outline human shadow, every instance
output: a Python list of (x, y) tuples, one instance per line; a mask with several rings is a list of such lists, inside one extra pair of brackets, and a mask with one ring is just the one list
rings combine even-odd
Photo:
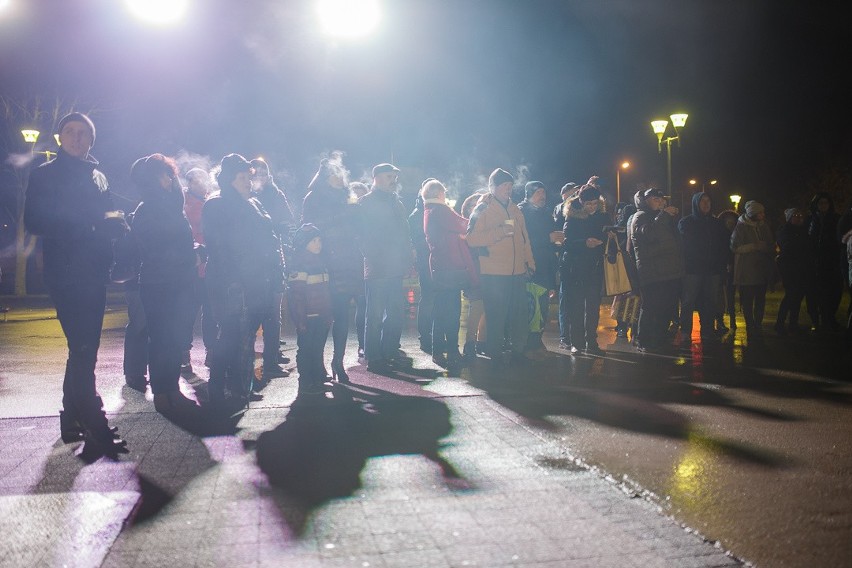
[(283, 423), (272, 430), (261, 433), (256, 444), (257, 464), (267, 476), (271, 485), (281, 491), (282, 512), (295, 533), (302, 533), (305, 519), (311, 510), (329, 500), (348, 496), (361, 486), (361, 471), (369, 457), (404, 454), (420, 454), (438, 466), (445, 479), (457, 480), (459, 476), (455, 469), (441, 454), (441, 440), (451, 433), (450, 412), (444, 403), (433, 398), (396, 395), (386, 391), (360, 389), (356, 394), (347, 394), (349, 389), (339, 388), (334, 391), (335, 400), (297, 397)]

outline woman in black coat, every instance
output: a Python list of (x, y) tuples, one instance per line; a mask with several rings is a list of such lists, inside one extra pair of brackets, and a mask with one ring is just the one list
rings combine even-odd
[(194, 292), (198, 276), (197, 267), (200, 261), (192, 235), (191, 227), (183, 211), (184, 199), (175, 162), (161, 154), (153, 154), (136, 160), (131, 169), (131, 179), (141, 193), (142, 201), (135, 211), (132, 232), (141, 260), (139, 282), (141, 298), (147, 324), (150, 382), (156, 411), (166, 415), (190, 412), (197, 408), (195, 402), (183, 395), (179, 388), (182, 353), (187, 336), (191, 336), (196, 312)]

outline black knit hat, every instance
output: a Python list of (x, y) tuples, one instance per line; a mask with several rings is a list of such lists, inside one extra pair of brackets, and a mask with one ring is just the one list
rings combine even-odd
[(595, 187), (591, 185), (585, 185), (580, 191), (578, 195), (580, 202), (589, 202), (594, 201), (600, 199), (601, 195), (600, 191)]
[(539, 188), (545, 189), (545, 187), (543, 183), (539, 181), (531, 181), (526, 183), (525, 188), (525, 198), (530, 199)]
[(488, 182), (489, 188), (495, 188), (504, 183), (510, 183), (514, 184), (514, 177), (507, 171), (501, 168), (497, 168), (490, 174)]
[(293, 246), (296, 251), (304, 250), (310, 241), (317, 237), (321, 236), (320, 230), (313, 224), (307, 223), (301, 226), (295, 233), (293, 237)]
[(90, 129), (92, 136), (92, 143), (93, 145), (96, 135), (96, 129), (91, 119), (85, 114), (78, 112), (72, 112), (65, 115), (59, 122), (57, 128), (57, 134), (61, 133), (64, 126), (70, 122), (80, 122), (86, 125)]

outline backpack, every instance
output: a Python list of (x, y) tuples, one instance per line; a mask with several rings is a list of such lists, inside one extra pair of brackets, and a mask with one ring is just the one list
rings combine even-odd
[(141, 265), (141, 259), (138, 246), (132, 229), (132, 225), (135, 214), (135, 211), (126, 216), (127, 225), (131, 228), (122, 236), (114, 241), (113, 246), (113, 264), (110, 273), (110, 278), (113, 283), (122, 284), (138, 279)]

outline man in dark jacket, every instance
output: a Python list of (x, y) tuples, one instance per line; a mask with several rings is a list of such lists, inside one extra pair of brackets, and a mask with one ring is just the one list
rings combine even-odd
[(112, 261), (112, 242), (128, 230), (122, 213), (114, 208), (106, 177), (96, 169), (98, 162), (88, 154), (95, 140), (95, 127), (87, 115), (74, 112), (62, 117), (58, 126), (60, 148), (55, 159), (36, 168), (30, 177), (24, 214), (26, 230), (43, 238), (44, 270), (45, 281), (67, 341), (69, 351), (63, 386), (63, 410), (59, 412), (62, 441), (69, 442), (85, 439), (84, 455), (127, 453), (125, 442), (115, 437), (102, 408), (102, 401), (96, 390), (95, 370), (106, 300), (106, 285)]
[(400, 362), (399, 344), (402, 331), (404, 304), (402, 280), (414, 262), (406, 210), (396, 194), (399, 169), (388, 163), (375, 165), (372, 172), (373, 180), (371, 191), (359, 199), (361, 210), (361, 222), (360, 239), (364, 260), (364, 271), (366, 296), (365, 353), (369, 370), (386, 371), (390, 365)]
[(680, 292), (684, 268), (683, 250), (679, 232), (676, 226), (675, 217), (679, 212), (677, 208), (667, 205), (665, 194), (659, 188), (649, 188), (636, 198), (638, 210), (628, 222), (628, 245), (635, 260), (639, 279), (642, 304), (638, 326), (639, 351), (663, 349), (667, 325), (671, 314), (675, 312)]
[(530, 315), (530, 332), (527, 349), (544, 349), (542, 338), (543, 331), (548, 319), (550, 296), (556, 292), (557, 255), (557, 241), (561, 242), (561, 232), (554, 234), (557, 228), (550, 211), (545, 208), (547, 198), (544, 184), (539, 181), (530, 181), (525, 186), (525, 198), (518, 206), (524, 217), (537, 270), (526, 287), (531, 310), (535, 310)]
[(698, 309), (702, 340), (715, 337), (715, 315), (719, 310), (718, 302), (721, 277), (726, 271), (727, 253), (729, 249), (729, 235), (722, 222), (711, 214), (712, 204), (709, 193), (697, 192), (692, 196), (692, 214), (684, 217), (678, 222), (678, 229), (682, 236), (685, 258), (685, 273), (682, 284), (681, 308), (680, 317), (681, 341), (689, 344), (693, 326), (693, 311)]

